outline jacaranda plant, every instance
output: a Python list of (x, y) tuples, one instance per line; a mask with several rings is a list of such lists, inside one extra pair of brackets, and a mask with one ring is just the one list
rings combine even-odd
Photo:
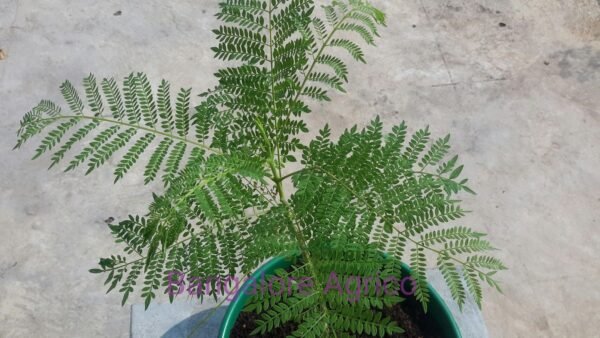
[[(322, 293), (334, 270), (342, 286), (353, 276), (376, 276), (383, 278), (399, 274), (401, 259), (411, 266), (416, 299), (426, 308), (429, 298), (426, 274), (429, 260), (440, 269), (457, 303), (463, 305), (468, 292), (481, 305), (482, 281), (498, 289), (494, 274), (505, 267), (498, 259), (484, 253), (494, 249), (482, 234), (467, 227), (445, 224), (466, 214), (455, 196), (461, 192), (473, 193), (461, 175), (463, 169), (456, 156), (445, 159), (449, 149), (449, 135), (433, 140), (427, 127), (409, 136), (405, 123), (387, 128), (377, 117), (364, 128), (352, 127), (334, 141), (326, 124), (311, 142), (302, 142), (301, 135), (309, 131), (304, 119), (314, 101), (329, 101), (328, 90), (343, 91), (348, 76), (345, 51), (356, 61), (366, 62), (357, 40), (373, 45), (386, 16), (381, 11), (362, 0), (333, 1), (322, 8), (324, 19), (318, 17), (312, 0), (224, 0), (216, 17), (223, 23), (214, 32), (219, 44), (213, 50), (217, 59), (229, 61), (227, 66), (217, 71), (218, 86), (201, 93), (197, 102), (191, 103), (191, 89), (182, 89), (172, 94), (169, 83), (163, 79), (154, 91), (147, 76), (137, 72), (126, 77), (121, 85), (113, 79), (98, 80), (91, 74), (83, 80), (84, 100), (68, 80), (60, 88), (69, 109), (44, 99), (22, 118), (16, 148), (37, 134), (46, 133), (34, 155), (34, 159), (52, 150), (50, 167), (57, 166), (71, 152), (65, 172), (85, 164), (88, 174), (114, 156), (120, 158), (114, 170), (116, 183), (139, 161), (147, 158), (144, 172), (145, 184), (158, 178), (164, 182), (164, 191), (155, 194), (145, 216), (133, 216), (109, 226), (118, 243), (124, 243), (124, 253), (102, 258), (92, 273), (104, 273), (109, 291), (117, 290), (123, 294), (123, 304), (138, 285), (147, 307), (159, 291), (170, 294), (171, 301), (177, 292), (167, 292), (170, 271), (179, 271), (189, 277), (247, 275), (268, 258), (281, 255), (299, 258), (290, 269), (278, 272), (278, 276), (309, 277), (315, 282), (311, 291), (279, 295), (267, 293), (247, 305), (260, 316), (254, 333), (268, 332), (290, 321), (296, 324), (293, 336), (342, 336), (360, 334), (379, 336), (402, 331), (396, 322), (380, 311), (402, 300), (398, 295), (378, 294), (373, 285), (367, 287), (363, 297), (353, 301), (335, 292)], [(224, 295), (224, 288), (213, 283), (212, 296)], [(298, 282), (290, 286), (299, 290)]]

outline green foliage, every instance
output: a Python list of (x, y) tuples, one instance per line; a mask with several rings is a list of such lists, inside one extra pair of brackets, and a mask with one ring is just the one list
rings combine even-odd
[[(342, 239), (324, 242), (317, 240), (313, 241), (307, 250), (313, 263), (307, 263), (301, 258), (288, 271), (279, 270), (276, 275), (266, 278), (270, 291), (257, 293), (246, 306), (245, 311), (253, 311), (261, 316), (256, 322), (257, 326), (252, 334), (262, 334), (289, 322), (294, 322), (297, 329), (291, 334), (295, 337), (303, 337), (321, 334), (326, 331), (332, 331), (338, 336), (361, 334), (376, 336), (404, 332), (391, 318), (382, 314), (381, 310), (401, 302), (402, 298), (392, 291), (391, 285), (386, 293), (382, 286), (385, 279), (394, 275), (395, 270), (387, 268), (399, 262), (392, 257), (386, 257), (373, 246), (356, 245)], [(306, 276), (316, 276), (309, 286), (306, 281)]]
[[(110, 158), (117, 155), (118, 150), (128, 148), (119, 162), (115, 171), (116, 181), (122, 178), (151, 145), (155, 138), (162, 139), (151, 155), (145, 171), (145, 184), (154, 180), (161, 169), (161, 165), (166, 158), (163, 180), (167, 185), (177, 175), (180, 165), (185, 162), (186, 150), (207, 149), (202, 143), (208, 138), (207, 133), (198, 139), (190, 135), (190, 89), (180, 89), (175, 104), (175, 117), (172, 113), (168, 82), (162, 81), (155, 100), (148, 78), (143, 73), (129, 74), (124, 81), (122, 95), (114, 79), (103, 79), (101, 88), (112, 116), (104, 116), (104, 104), (95, 77), (91, 74), (83, 80), (88, 106), (92, 114), (85, 114), (84, 105), (75, 88), (70, 82), (66, 81), (61, 85), (61, 92), (71, 111), (68, 115), (55, 103), (43, 100), (23, 118), (18, 134), (17, 148), (21, 146), (31, 137), (55, 125), (55, 129), (50, 130), (37, 149), (34, 159), (40, 156), (61, 144), (60, 149), (51, 156), (51, 167), (57, 165), (76, 144), (82, 143), (97, 128), (106, 127), (92, 138), (88, 146), (76, 152), (66, 168), (66, 171), (72, 170), (86, 162), (88, 166), (87, 174), (100, 167)], [(73, 129), (78, 129), (64, 142), (65, 136)], [(136, 135), (142, 135), (129, 147)]]
[[(448, 149), (446, 137), (427, 147), (430, 132), (427, 128), (416, 131), (403, 148), (406, 137), (406, 126), (402, 124), (393, 128), (391, 134), (383, 135), (381, 122), (376, 118), (367, 128), (360, 130), (353, 128), (344, 132), (337, 143), (330, 141), (328, 128), (323, 129), (318, 137), (304, 150), (302, 161), (306, 169), (293, 177), (297, 190), (295, 197), (299, 198), (297, 214), (310, 215), (310, 222), (305, 228), (326, 229), (334, 218), (336, 224), (331, 227), (337, 230), (331, 235), (337, 235), (350, 225), (350, 234), (355, 242), (373, 241), (382, 250), (394, 253), (400, 259), (408, 252), (416, 284), (416, 297), (426, 308), (429, 298), (425, 271), (428, 266), (425, 252), (429, 251), (438, 256), (437, 266), (441, 269), (454, 297), (461, 306), (464, 302), (464, 295), (461, 291), (460, 274), (452, 272), (455, 263), (472, 266), (469, 255), (492, 250), (492, 246), (482, 238), (482, 234), (463, 226), (440, 229), (433, 228), (462, 217), (465, 213), (453, 195), (461, 190), (472, 191), (458, 180), (463, 166), (456, 167), (457, 157), (444, 164), (435, 174), (422, 170), (427, 166), (441, 161)], [(478, 268), (488, 267), (493, 271), (503, 270), (504, 266), (477, 258), (474, 262), (482, 263)], [(307, 202), (328, 211), (321, 213), (306, 207)], [(478, 291), (478, 279), (472, 279), (473, 287), (468, 290)], [(327, 199), (328, 193), (343, 201), (337, 203)], [(468, 255), (466, 261), (456, 260), (461, 253)], [(359, 224), (363, 217), (368, 223), (367, 227)], [(473, 296), (480, 303), (480, 295), (477, 291)], [(485, 274), (479, 280), (487, 281), (489, 275)], [(395, 224), (405, 225), (401, 230)], [(339, 221), (352, 219), (352, 223)], [(327, 236), (321, 232), (318, 237)], [(447, 189), (449, 185), (454, 189)]]
[[(312, 294), (254, 297), (246, 308), (260, 314), (255, 333), (267, 332), (290, 321), (296, 324), (292, 337), (372, 335), (383, 336), (403, 331), (393, 320), (382, 315), (382, 310), (402, 300), (396, 296), (379, 295), (371, 288), (354, 303), (335, 293), (323, 293), (332, 271), (338, 272), (342, 285), (356, 275), (398, 276), (400, 259), (410, 263), (415, 284), (415, 296), (426, 310), (430, 297), (425, 270), (437, 265), (460, 307), (469, 293), (481, 305), (482, 282), (499, 289), (494, 273), (507, 268), (487, 252), (495, 250), (482, 234), (461, 225), (449, 225), (466, 214), (456, 196), (463, 192), (472, 193), (457, 156), (448, 158), (450, 135), (432, 141), (428, 126), (410, 134), (405, 123), (387, 129), (377, 117), (364, 128), (352, 127), (333, 140), (327, 124), (310, 143), (301, 142), (300, 135), (309, 131), (303, 115), (311, 112), (311, 101), (330, 101), (329, 90), (344, 92), (349, 68), (340, 51), (363, 63), (367, 60), (361, 44), (374, 45), (386, 16), (364, 0), (333, 1), (322, 8), (322, 20), (312, 0), (223, 0), (217, 17), (223, 23), (213, 31), (217, 39), (213, 55), (227, 64), (215, 73), (218, 85), (193, 97), (191, 89), (182, 89), (172, 94), (169, 82), (163, 79), (154, 90), (144, 73), (131, 73), (120, 84), (112, 78), (99, 82), (90, 74), (83, 81), (85, 103), (68, 80), (59, 87), (69, 110), (44, 99), (23, 117), (17, 135), (16, 149), (41, 132), (45, 134), (35, 152), (34, 159), (52, 151), (50, 168), (57, 165), (72, 152), (66, 171), (87, 163), (87, 175), (115, 158), (115, 183), (142, 160), (146, 162), (143, 172), (145, 184), (161, 177), (165, 187), (154, 196), (145, 216), (132, 216), (108, 227), (126, 254), (101, 258), (98, 267), (89, 271), (106, 274), (107, 291), (118, 290), (125, 301), (138, 287), (147, 307), (163, 290), (172, 302), (176, 294), (187, 291), (203, 300), (204, 292), (189, 287), (195, 279), (249, 273), (271, 256), (285, 255), (299, 258), (290, 271), (279, 271), (280, 277), (312, 276), (317, 282)], [(210, 297), (225, 296), (225, 287), (211, 281)], [(175, 271), (186, 273), (181, 285), (173, 285), (170, 275)], [(288, 179), (293, 187), (291, 195), (286, 195), (284, 184)], [(289, 162), (296, 162), (302, 169), (290, 173)]]

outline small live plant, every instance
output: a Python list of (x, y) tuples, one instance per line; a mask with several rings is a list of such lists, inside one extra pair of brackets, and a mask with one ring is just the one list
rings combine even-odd
[[(304, 119), (314, 101), (329, 101), (328, 90), (343, 91), (348, 78), (347, 58), (365, 63), (364, 53), (355, 39), (373, 45), (386, 18), (382, 12), (363, 0), (334, 1), (322, 7), (323, 19), (317, 14), (312, 0), (224, 0), (216, 17), (223, 22), (214, 32), (219, 43), (213, 49), (216, 59), (229, 61), (228, 66), (217, 71), (218, 86), (201, 93), (196, 103), (189, 88), (173, 91), (164, 79), (154, 89), (145, 74), (133, 73), (119, 83), (113, 79), (98, 80), (91, 74), (83, 80), (84, 96), (67, 80), (60, 87), (68, 109), (45, 99), (24, 116), (18, 131), (17, 148), (39, 133), (46, 132), (33, 158), (50, 153), (50, 167), (62, 165), (66, 172), (84, 166), (88, 175), (113, 157), (117, 160), (114, 173), (116, 183), (143, 159), (145, 184), (159, 178), (164, 184), (164, 190), (155, 194), (145, 216), (133, 216), (108, 226), (125, 252), (100, 259), (99, 266), (90, 272), (105, 274), (107, 289), (123, 293), (123, 305), (135, 288), (140, 288), (147, 307), (158, 293), (167, 293), (172, 301), (186, 283), (172, 284), (170, 271), (180, 271), (189, 280), (209, 276), (248, 275), (269, 257), (285, 255), (298, 258), (291, 268), (277, 275), (294, 277), (292, 288), (298, 289), (301, 276), (311, 277), (314, 284), (310, 292), (256, 296), (247, 307), (259, 315), (254, 334), (269, 332), (289, 321), (295, 323), (294, 337), (365, 335), (382, 336), (403, 330), (380, 311), (403, 300), (397, 295), (379, 294), (369, 286), (361, 298), (349, 299), (347, 293), (323, 292), (335, 272), (341, 286), (354, 276), (399, 276), (401, 260), (410, 265), (415, 297), (426, 308), (430, 298), (425, 270), (432, 264), (439, 268), (456, 302), (463, 306), (469, 293), (481, 305), (483, 282), (499, 289), (494, 274), (506, 267), (497, 259), (485, 253), (494, 249), (482, 234), (464, 226), (448, 224), (466, 214), (455, 196), (461, 192), (473, 193), (461, 175), (463, 169), (456, 156), (448, 157), (450, 136), (433, 139), (428, 127), (409, 135), (405, 123), (387, 129), (377, 117), (364, 128), (352, 127), (334, 141), (326, 124), (315, 139), (305, 144), (300, 136), (309, 131)], [(225, 296), (225, 286), (212, 282), (211, 296)], [(356, 290), (358, 278), (349, 284)]]

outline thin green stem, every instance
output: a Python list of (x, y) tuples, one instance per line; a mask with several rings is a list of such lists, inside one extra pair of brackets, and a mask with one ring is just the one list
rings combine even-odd
[[(274, 82), (273, 71), (274, 67), (273, 56), (273, 38), (272, 15), (274, 8), (272, 8), (272, 3), (273, 2), (269, 1), (268, 17), (269, 35), (269, 41), (268, 48), (269, 46), (270, 70), (270, 91), (271, 97), (270, 108), (272, 116), (276, 116), (275, 111), (275, 101)], [(277, 157), (278, 176), (281, 176), (281, 164), (279, 144), (278, 139), (274, 142), (275, 144), (275, 153)], [(279, 134), (277, 129), (279, 126), (279, 122), (280, 121), (276, 120), (275, 127), (276, 127), (275, 134), (277, 138)]]
[(294, 98), (294, 101), (298, 99), (307, 83), (309, 77), (317, 63), (317, 61), (320, 57), (331, 40), (341, 25), (348, 17), (354, 10), (349, 10), (342, 18), (334, 27), (330, 33), (327, 37), (318, 51), (315, 57), (313, 58), (312, 63), (307, 72), (299, 89)]
[(160, 131), (156, 129), (151, 128), (125, 122), (117, 120), (105, 118), (100, 116), (78, 115), (63, 115), (55, 117), (40, 120), (42, 121), (55, 121), (63, 119), (70, 119), (74, 118), (91, 120), (115, 124), (115, 125), (119, 125), (142, 130), (183, 142), (187, 143), (217, 154), (222, 154), (221, 150), (208, 147), (201, 143), (187, 139), (186, 138)]
[[(319, 318), (315, 320), (312, 326), (312, 327), (316, 327), (319, 322), (328, 314), (324, 312)], [(310, 331), (311, 330), (307, 330), (301, 337), (301, 338), (306, 336)], [(335, 331), (332, 331), (334, 334), (335, 336)]]
[[(290, 206), (286, 198), (282, 182), (282, 180), (277, 173), (274, 166), (271, 169), (275, 178), (276, 188), (280, 198), (281, 203), (285, 205), (288, 211), (288, 215), (290, 222), (290, 229), (293, 233), (300, 248), (305, 261), (308, 266), (316, 284), (317, 290), (322, 288), (320, 281), (318, 280), (315, 266), (308, 249), (306, 239), (305, 239), (301, 229), (295, 225), (296, 216)], [(329, 316), (329, 311), (325, 304), (320, 304), (325, 315)], [(337, 337), (336, 332), (332, 331), (334, 337)]]
[[(102, 270), (102, 272), (108, 272), (120, 269), (121, 268), (125, 267), (145, 259), (148, 257), (142, 256), (141, 258), (116, 266), (113, 267), (108, 269)], [(175, 246), (186, 242), (192, 239), (192, 236), (188, 238), (184, 239), (172, 244), (172, 246)], [(161, 250), (162, 253), (166, 250)], [(159, 255), (160, 252), (155, 253)], [(140, 256), (142, 255), (138, 253)]]
[(308, 168), (304, 168), (299, 170), (298, 170), (280, 177), (279, 180), (282, 181), (283, 181), (288, 178), (292, 176), (308, 170), (310, 169)]

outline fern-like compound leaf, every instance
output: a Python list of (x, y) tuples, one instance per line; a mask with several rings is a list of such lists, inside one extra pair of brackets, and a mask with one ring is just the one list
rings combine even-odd
[(144, 183), (147, 184), (153, 180), (154, 180), (164, 160), (168, 153), (169, 149), (173, 143), (173, 140), (168, 138), (161, 141), (155, 151), (152, 155), (145, 169), (144, 174)]
[(121, 120), (126, 114), (123, 102), (122, 96), (118, 87), (117, 82), (112, 78), (108, 79), (104, 78), (102, 82), (102, 88), (112, 114), (113, 118), (117, 120)]
[(403, 156), (407, 163), (407, 165), (413, 166), (416, 162), (418, 157), (425, 148), (430, 136), (429, 128), (427, 126), (425, 129), (421, 129), (416, 132), (413, 136), (409, 142), (408, 146)]
[(354, 59), (363, 63), (367, 63), (364, 57), (364, 53), (359, 45), (350, 40), (344, 39), (334, 39), (329, 42), (330, 46), (334, 47), (338, 47), (346, 50)]
[(505, 265), (497, 258), (489, 256), (481, 255), (475, 255), (467, 258), (467, 262), (472, 266), (477, 268), (481, 268), (495, 270), (503, 270), (507, 269)]
[(123, 86), (123, 90), (124, 100), (128, 122), (130, 124), (139, 124), (141, 120), (141, 116), (142, 114), (139, 101), (138, 102), (137, 93), (138, 89), (137, 88), (138, 85), (134, 74), (130, 74), (124, 81)]
[(156, 291), (160, 288), (161, 284), (162, 275), (164, 264), (164, 254), (161, 253), (156, 259), (152, 260), (148, 268), (145, 272), (144, 281), (141, 295), (144, 299), (144, 304), (146, 310), (149, 307), (150, 303), (156, 296)]
[(428, 304), (430, 299), (430, 295), (427, 282), (426, 270), (427, 266), (426, 258), (423, 246), (416, 246), (412, 251), (410, 257), (411, 271), (411, 275), (414, 280), (415, 297), (422, 305), (425, 312), (427, 312)]
[(319, 82), (327, 85), (333, 88), (342, 92), (346, 92), (342, 86), (343, 83), (341, 79), (335, 76), (331, 76), (331, 75), (325, 73), (321, 73), (313, 72), (307, 77), (309, 81), (315, 82)]
[(114, 135), (117, 133), (120, 128), (119, 126), (111, 126), (111, 127), (101, 132), (91, 141), (90, 145), (86, 147), (77, 155), (70, 161), (68, 166), (64, 171), (70, 171), (74, 169), (84, 162), (102, 146)]
[(457, 240), (473, 238), (476, 239), (484, 236), (484, 234), (476, 232), (471, 229), (461, 226), (456, 227), (448, 228), (433, 231), (426, 233), (421, 236), (421, 242), (428, 245), (433, 244), (442, 244), (452, 240)]
[[(90, 73), (88, 77), (84, 78), (83, 83), (87, 99), (88, 105), (92, 111), (96, 115), (102, 115), (104, 110), (102, 101), (95, 76)], [(83, 108), (81, 106), (81, 111)]]
[(138, 73), (135, 77), (135, 94), (146, 125), (151, 128), (153, 128), (157, 125), (158, 119), (156, 105), (154, 101), (152, 93), (152, 89), (146, 75), (142, 73)]
[(430, 148), (428, 152), (423, 156), (419, 165), (421, 169), (422, 169), (430, 165), (435, 165), (439, 163), (444, 157), (447, 153), (450, 148), (448, 143), (451, 135), (447, 135), (446, 137), (436, 140), (434, 144)]
[(372, 33), (369, 29), (359, 24), (349, 22), (345, 22), (337, 27), (339, 30), (344, 31), (354, 32), (360, 35), (366, 43), (370, 45), (374, 45), (375, 39), (374, 35)]
[(90, 173), (99, 167), (110, 157), (118, 150), (124, 147), (135, 134), (138, 131), (134, 128), (129, 128), (124, 131), (116, 135), (114, 139), (110, 143), (102, 145), (92, 156), (88, 164), (88, 169), (86, 175)]
[(75, 144), (79, 142), (84, 138), (94, 129), (100, 125), (97, 121), (92, 121), (82, 127), (78, 130), (70, 137), (68, 141), (63, 144), (59, 150), (52, 155), (51, 160), (51, 164), (49, 168), (51, 168), (62, 160), (66, 152), (70, 150)]
[(147, 149), (149, 145), (154, 139), (156, 135), (148, 133), (142, 137), (136, 141), (136, 142), (128, 151), (117, 165), (114, 174), (116, 176), (115, 181), (116, 182), (122, 178), (137, 161), (142, 153)]
[(166, 166), (165, 173), (163, 177), (163, 181), (167, 184), (173, 181), (177, 175), (177, 172), (184, 155), (187, 145), (183, 142), (178, 142), (174, 147), (169, 156), (166, 162)]
[(161, 125), (164, 131), (170, 133), (174, 128), (174, 122), (170, 96), (170, 85), (167, 81), (163, 79), (160, 84), (158, 88), (157, 99), (157, 105), (159, 114), (161, 121)]
[(189, 125), (190, 117), (189, 119), (190, 99), (191, 89), (181, 89), (177, 97), (176, 108), (175, 123), (178, 133), (181, 137), (185, 137), (189, 131)]
[[(51, 156), (51, 168), (59, 163), (70, 150), (76, 149), (75, 145), (84, 142), (95, 128), (103, 129), (94, 136), (86, 147), (76, 153), (65, 170), (70, 171), (89, 160), (87, 174), (104, 164), (122, 148), (128, 148), (115, 170), (116, 182), (137, 162), (156, 136), (163, 139), (162, 146), (152, 152), (150, 164), (147, 166), (145, 183), (156, 177), (163, 159), (168, 158), (167, 173), (162, 176), (166, 183), (174, 178), (181, 164), (186, 161), (185, 152), (189, 149), (208, 148), (201, 143), (209, 137), (209, 129), (213, 122), (209, 119), (204, 119), (197, 126), (196, 140), (190, 136), (190, 89), (181, 89), (175, 103), (171, 103), (169, 83), (164, 80), (160, 83), (155, 98), (148, 77), (142, 73), (132, 74), (126, 77), (121, 91), (114, 79), (103, 79), (101, 84), (102, 94), (93, 73), (86, 77), (83, 82), (90, 114), (86, 114), (86, 109), (75, 88), (68, 80), (61, 85), (61, 91), (71, 110), (71, 114), (64, 114), (59, 106), (47, 100), (43, 100), (22, 118), (16, 149), (33, 136), (56, 124), (54, 129), (49, 130), (36, 150), (34, 159), (58, 145), (60, 149)], [(110, 117), (103, 115), (105, 101), (111, 113)], [(165, 143), (178, 143), (171, 154), (170, 147), (165, 148)], [(144, 135), (132, 145), (135, 135), (142, 130)], [(77, 127), (84, 120), (90, 120), (86, 125)], [(72, 135), (68, 136), (70, 129), (77, 129)]]
[(437, 266), (438, 266), (443, 277), (450, 290), (451, 294), (453, 298), (461, 309), (464, 304), (466, 299), (466, 295), (465, 290), (463, 284), (461, 275), (454, 264), (448, 257), (449, 256), (441, 255), (438, 258)]
[(51, 117), (55, 117), (61, 114), (62, 110), (60, 107), (53, 102), (48, 100), (41, 100), (37, 107), (35, 109), (41, 113), (47, 114), (47, 116)]
[(473, 297), (477, 305), (481, 308), (482, 293), (482, 289), (478, 277), (478, 273), (475, 269), (468, 265), (464, 265), (464, 276), (467, 287), (470, 293)]
[(74, 118), (62, 123), (55, 129), (49, 132), (47, 136), (42, 140), (40, 146), (36, 149), (36, 153), (33, 159), (37, 158), (47, 151), (52, 149), (56, 144), (60, 143), (62, 138), (68, 130), (74, 126), (79, 122), (77, 118)]
[(316, 61), (320, 64), (326, 65), (330, 67), (334, 71), (337, 76), (346, 82), (349, 80), (347, 80), (348, 70), (346, 64), (340, 59), (338, 57), (326, 54), (324, 54), (318, 57)]
[(68, 104), (72, 112), (76, 114), (82, 114), (84, 106), (75, 88), (69, 81), (65, 81), (60, 87), (62, 95)]

